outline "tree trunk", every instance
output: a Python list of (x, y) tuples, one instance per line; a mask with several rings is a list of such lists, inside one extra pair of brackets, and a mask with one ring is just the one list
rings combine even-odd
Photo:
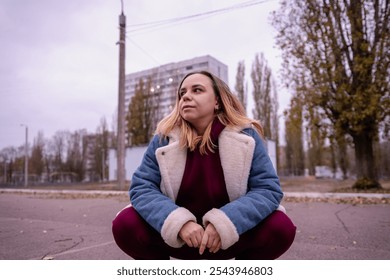
[(345, 180), (348, 178), (348, 174), (349, 163), (348, 156), (347, 152), (348, 146), (346, 142), (345, 136), (340, 136), (336, 138), (337, 148), (338, 158), (338, 162), (343, 174), (343, 180)]
[(375, 164), (373, 149), (373, 137), (369, 135), (371, 134), (366, 132), (367, 133), (356, 134), (358, 135), (352, 135), (355, 148), (356, 168), (357, 176), (357, 180), (353, 186), (354, 188), (361, 189), (365, 189), (382, 188), (377, 179), (377, 170)]

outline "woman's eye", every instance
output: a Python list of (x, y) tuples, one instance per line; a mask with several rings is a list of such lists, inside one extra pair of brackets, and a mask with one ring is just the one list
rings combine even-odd
[(201, 92), (201, 89), (199, 88), (195, 88), (194, 91), (196, 93)]

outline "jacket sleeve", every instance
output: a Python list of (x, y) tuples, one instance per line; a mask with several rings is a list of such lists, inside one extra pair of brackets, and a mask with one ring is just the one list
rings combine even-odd
[(156, 149), (162, 144), (158, 136), (154, 136), (144, 155), (142, 162), (133, 175), (129, 192), (132, 205), (145, 221), (161, 234), (165, 242), (172, 247), (180, 247), (185, 243), (178, 237), (178, 233), (183, 225), (188, 221), (196, 221), (195, 216), (186, 209), (178, 206), (168, 197), (162, 193), (160, 188), (161, 176), (155, 153)]
[(274, 168), (264, 145), (263, 141), (254, 129), (246, 129), (244, 132), (254, 138), (255, 142), (255, 148), (248, 180), (247, 193), (235, 200), (225, 205), (219, 209), (211, 209), (203, 218), (204, 224), (212, 223), (216, 228), (221, 237), (222, 245), (222, 249), (226, 249), (238, 241), (240, 235), (254, 227), (258, 224), (270, 214), (277, 209), (283, 196), (280, 186), (279, 179)]

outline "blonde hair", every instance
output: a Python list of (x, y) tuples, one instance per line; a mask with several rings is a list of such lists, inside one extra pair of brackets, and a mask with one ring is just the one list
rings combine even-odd
[(237, 131), (247, 127), (252, 126), (263, 138), (263, 129), (258, 121), (251, 119), (246, 116), (245, 111), (241, 103), (235, 95), (230, 90), (226, 83), (212, 74), (206, 71), (201, 71), (197, 72), (191, 72), (184, 77), (178, 87), (175, 106), (172, 112), (158, 123), (155, 133), (167, 137), (170, 132), (175, 128), (178, 127), (180, 132), (179, 143), (183, 148), (189, 148), (192, 152), (197, 146), (200, 143), (199, 149), (201, 154), (207, 154), (207, 150), (213, 152), (215, 146), (210, 136), (212, 121), (207, 127), (203, 135), (199, 136), (191, 124), (182, 118), (179, 111), (180, 89), (184, 80), (189, 76), (195, 74), (201, 74), (209, 77), (212, 82), (214, 92), (219, 102), (219, 110), (214, 113), (222, 124)]

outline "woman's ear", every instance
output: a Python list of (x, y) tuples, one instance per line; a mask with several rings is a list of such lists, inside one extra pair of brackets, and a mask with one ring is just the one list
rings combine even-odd
[(219, 102), (217, 99), (214, 107), (214, 112), (218, 113), (220, 111), (220, 107)]
[(214, 110), (215, 108), (215, 111), (218, 111), (220, 109), (219, 102), (220, 104), (219, 99), (220, 98), (216, 98)]

